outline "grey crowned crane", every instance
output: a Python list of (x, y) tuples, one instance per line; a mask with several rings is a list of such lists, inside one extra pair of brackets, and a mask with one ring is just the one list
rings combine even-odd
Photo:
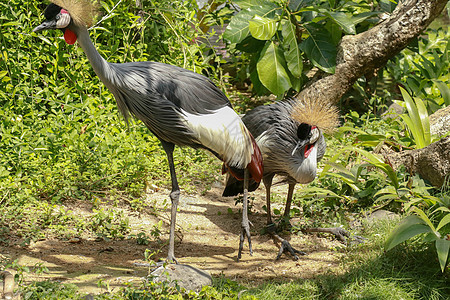
[[(335, 107), (330, 104), (314, 100), (289, 98), (272, 104), (259, 106), (245, 114), (242, 120), (255, 138), (262, 152), (264, 167), (263, 180), (266, 190), (267, 224), (269, 228), (273, 224), (271, 214), (271, 205), (270, 201), (272, 181), (275, 175), (284, 176), (283, 183), (288, 183), (288, 191), (284, 214), (284, 220), (289, 220), (290, 211), (294, 188), (297, 183), (305, 184), (315, 180), (317, 169), (317, 162), (321, 160), (325, 153), (326, 145), (322, 130), (329, 130), (335, 128), (338, 124), (338, 113)], [(242, 184), (229, 176), (222, 196), (236, 196), (244, 190)], [(281, 244), (277, 259), (286, 251), (290, 252), (295, 260), (299, 259), (296, 254), (305, 254), (296, 250), (284, 239), (272, 232), (273, 237), (277, 239)], [(249, 181), (249, 192), (258, 189), (259, 183), (255, 181)], [(309, 231), (331, 231), (327, 229), (323, 230), (316, 229)]]
[[(143, 122), (154, 135), (158, 137), (167, 155), (172, 185), (170, 196), (171, 202), (171, 214), (169, 244), (167, 260), (176, 262), (174, 251), (174, 240), (177, 206), (179, 201), (180, 191), (177, 180), (173, 158), (174, 145), (206, 149), (222, 160), (228, 171), (239, 179), (260, 181), (262, 177), (262, 159), (260, 151), (254, 139), (232, 107), (224, 93), (207, 78), (201, 75), (176, 66), (155, 62), (108, 63), (97, 51), (90, 38), (87, 28), (92, 22), (96, 14), (96, 4), (88, 0), (53, 0), (44, 11), (45, 22), (33, 29), (34, 33), (43, 30), (59, 29), (63, 31), (65, 40), (68, 44), (73, 44), (77, 41), (85, 53), (98, 77), (114, 96), (120, 111), (126, 120), (131, 115)], [(243, 210), (242, 228), (238, 258), (240, 258), (245, 234), (249, 242), (250, 253), (252, 252), (247, 211)]]

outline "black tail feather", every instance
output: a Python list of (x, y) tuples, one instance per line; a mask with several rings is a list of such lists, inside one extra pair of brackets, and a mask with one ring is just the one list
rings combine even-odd
[[(226, 185), (222, 195), (223, 197), (227, 197), (236, 196), (243, 193), (244, 186), (244, 182), (242, 180), (240, 181), (235, 178), (235, 177), (228, 175)], [(259, 182), (253, 181), (255, 180), (250, 179), (249, 182), (249, 192), (255, 191), (259, 186)]]

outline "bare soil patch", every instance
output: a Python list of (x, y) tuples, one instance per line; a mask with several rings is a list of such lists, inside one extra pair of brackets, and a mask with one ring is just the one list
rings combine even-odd
[[(315, 235), (292, 234), (283, 236), (297, 249), (307, 252), (307, 256), (301, 256), (298, 261), (293, 261), (290, 256), (284, 255), (279, 261), (274, 260), (279, 248), (269, 236), (260, 234), (266, 222), (266, 215), (262, 208), (265, 202), (265, 191), (263, 187), (250, 195), (254, 197), (252, 212), (249, 217), (254, 226), (252, 228), (253, 256), (249, 255), (247, 242), (240, 262), (236, 262), (239, 240), (241, 213), (241, 204), (235, 205), (235, 199), (221, 197), (222, 189), (219, 184), (203, 195), (187, 195), (182, 192), (177, 217), (177, 232), (175, 254), (180, 263), (191, 265), (210, 272), (214, 276), (222, 275), (245, 284), (255, 285), (268, 280), (287, 281), (302, 278), (310, 278), (329, 271), (340, 272), (340, 258), (343, 254), (335, 249), (343, 245), (331, 237), (319, 237)], [(123, 208), (135, 233), (143, 231), (150, 235), (150, 228), (160, 220), (164, 223), (161, 242), (152, 241), (147, 245), (138, 245), (135, 239), (112, 241), (97, 240), (93, 238), (79, 238), (68, 241), (56, 239), (49, 239), (36, 242), (25, 248), (17, 246), (0, 246), (0, 253), (8, 258), (17, 259), (20, 265), (32, 267), (39, 263), (48, 268), (49, 272), (40, 275), (26, 274), (26, 281), (49, 279), (76, 284), (82, 292), (95, 293), (104, 292), (106, 283), (113, 290), (127, 282), (139, 281), (148, 274), (148, 268), (140, 267), (138, 263), (144, 263), (144, 250), (160, 251), (153, 259), (164, 259), (167, 254), (167, 245), (170, 214), (170, 205), (156, 215), (145, 211), (140, 213), (128, 211)], [(149, 203), (161, 204), (168, 201), (169, 190), (162, 190), (148, 194)], [(70, 209), (77, 213), (84, 214), (89, 217), (90, 207), (81, 207), (75, 204)], [(273, 190), (284, 197), (287, 186), (276, 186)], [(103, 287), (97, 286), (100, 279), (105, 283)]]

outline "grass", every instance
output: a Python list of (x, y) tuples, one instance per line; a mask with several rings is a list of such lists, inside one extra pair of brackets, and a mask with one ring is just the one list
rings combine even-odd
[(383, 244), (386, 236), (394, 226), (396, 221), (379, 221), (365, 228), (363, 233), (368, 239), (367, 243), (345, 249), (346, 254), (341, 262), (345, 272), (338, 274), (329, 273), (310, 279), (304, 279), (291, 282), (271, 283), (249, 289), (248, 293), (255, 296), (259, 299), (384, 299), (447, 299), (450, 295), (450, 279), (448, 275), (440, 273), (438, 263), (432, 249), (424, 247), (417, 243), (404, 244), (386, 253), (383, 249)]
[[(238, 295), (243, 299), (273, 299), (277, 300), (300, 299), (448, 299), (450, 295), (450, 279), (448, 274), (440, 272), (438, 262), (432, 250), (417, 241), (405, 243), (388, 252), (384, 252), (383, 244), (387, 235), (399, 220), (378, 220), (371, 224), (363, 222), (361, 233), (368, 238), (366, 243), (353, 246), (339, 250), (345, 252), (341, 262), (343, 272), (329, 272), (309, 279), (287, 280), (280, 279), (255, 286), (250, 283), (242, 284), (224, 277), (214, 278), (213, 287), (205, 287), (201, 294), (183, 293), (184, 297), (188, 299), (237, 299)], [(21, 284), (21, 292), (25, 299), (82, 299), (85, 295), (78, 293), (76, 286), (48, 281)], [(95, 299), (152, 299), (147, 297), (154, 297), (154, 299), (178, 299), (179, 292), (166, 286), (160, 286), (148, 283), (134, 286), (125, 286), (119, 291), (95, 296)], [(16, 264), (15, 269), (21, 269)]]

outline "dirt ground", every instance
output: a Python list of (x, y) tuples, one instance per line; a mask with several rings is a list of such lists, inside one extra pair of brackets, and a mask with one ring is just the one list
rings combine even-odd
[[(188, 264), (207, 271), (214, 276), (223, 276), (250, 285), (255, 285), (267, 280), (280, 280), (287, 281), (299, 278), (310, 278), (330, 271), (337, 272), (341, 271), (339, 263), (342, 253), (335, 249), (344, 246), (332, 237), (321, 237), (311, 234), (289, 234), (283, 236), (297, 249), (307, 252), (307, 256), (301, 256), (298, 261), (294, 261), (287, 255), (276, 261), (278, 247), (270, 236), (260, 234), (266, 222), (266, 215), (262, 208), (265, 202), (265, 191), (263, 187), (250, 195), (254, 197), (252, 211), (249, 217), (253, 225), (252, 230), (253, 256), (249, 255), (247, 241), (245, 245), (241, 261), (236, 261), (238, 249), (241, 219), (240, 204), (235, 205), (235, 199), (221, 197), (222, 188), (218, 182), (213, 188), (204, 195), (187, 195), (182, 192), (177, 217), (177, 232), (175, 254), (179, 263)], [(17, 246), (5, 247), (0, 245), (0, 255), (17, 260), (19, 265), (32, 267), (39, 263), (48, 268), (49, 272), (38, 275), (26, 273), (26, 281), (49, 279), (76, 284), (82, 292), (93, 293), (101, 293), (109, 289), (113, 291), (127, 282), (138, 282), (148, 274), (148, 268), (140, 266), (144, 261), (144, 253), (147, 248), (153, 251), (162, 250), (152, 260), (164, 259), (167, 254), (168, 227), (170, 216), (170, 205), (159, 214), (159, 218), (152, 214), (144, 212), (138, 213), (124, 210), (135, 233), (143, 231), (150, 237), (150, 230), (161, 218), (164, 223), (160, 242), (152, 241), (147, 245), (138, 245), (135, 239), (128, 239), (116, 241), (100, 241), (93, 238), (74, 237), (71, 241), (52, 239), (38, 241), (25, 248)], [(168, 197), (169, 190), (164, 189), (149, 193), (147, 197), (150, 203), (163, 203)], [(69, 208), (76, 213), (91, 214), (90, 207), (82, 207), (75, 205)], [(275, 186), (273, 191), (285, 198), (287, 186)], [(273, 206), (282, 208), (282, 204)], [(300, 222), (294, 219), (291, 223)]]

